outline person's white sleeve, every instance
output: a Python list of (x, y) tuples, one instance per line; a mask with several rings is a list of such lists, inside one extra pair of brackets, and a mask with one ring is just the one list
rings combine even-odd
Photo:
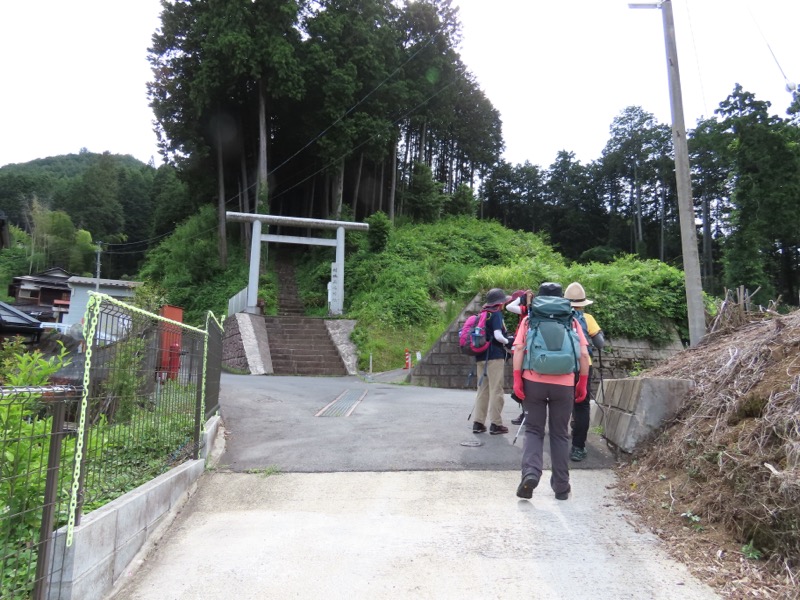
[(514, 300), (508, 304), (505, 307), (509, 312), (520, 315), (522, 311), (521, 306), (521, 299), (524, 297), (519, 297)]
[(499, 329), (495, 329), (494, 332), (494, 336), (497, 341), (504, 345), (508, 344), (508, 339), (503, 335), (501, 330)]

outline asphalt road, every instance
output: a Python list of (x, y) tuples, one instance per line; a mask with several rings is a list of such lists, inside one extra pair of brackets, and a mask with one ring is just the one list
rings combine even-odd
[[(227, 434), (226, 451), (220, 462), (227, 468), (239, 472), (276, 466), (282, 472), (309, 472), (453, 470), (516, 470), (520, 468), (522, 435), (513, 443), (518, 428), (509, 422), (519, 414), (518, 404), (507, 397), (502, 417), (511, 431), (507, 435), (472, 434), (472, 421), (467, 419), (474, 405), (475, 391), (452, 390), (383, 383), (368, 383), (358, 378), (256, 377), (224, 375), (222, 385), (222, 414)], [(583, 463), (574, 463), (576, 468), (612, 468), (613, 458), (600, 437), (593, 435), (589, 441), (589, 458)], [(349, 417), (317, 417), (313, 416), (343, 394), (360, 400)], [(545, 468), (550, 468), (547, 439), (545, 445)], [(462, 446), (462, 442), (481, 442), (479, 447)]]
[[(115, 600), (264, 599), (506, 598), (575, 599), (591, 598), (705, 600), (719, 597), (666, 554), (663, 545), (614, 500), (612, 457), (598, 437), (591, 435), (589, 460), (573, 466), (571, 499), (558, 502), (546, 484), (535, 490), (531, 501), (516, 498), (522, 438), (512, 445), (515, 426), (509, 435), (473, 435), (468, 418), (475, 392), (433, 389), (346, 378), (224, 376), (222, 383), (221, 413), (226, 427), (226, 449), (214, 471), (209, 471), (152, 553), (139, 557), (112, 595)], [(340, 398), (350, 416), (314, 416)], [(517, 405), (509, 400), (503, 414), (507, 422), (517, 414)], [(477, 439), (482, 446), (462, 446)]]

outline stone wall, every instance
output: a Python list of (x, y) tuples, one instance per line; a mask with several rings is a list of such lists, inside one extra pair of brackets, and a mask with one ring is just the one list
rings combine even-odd
[(223, 326), (223, 351), (222, 362), (223, 366), (255, 375), (272, 374), (273, 370), (266, 327), (262, 316), (245, 313), (237, 313), (225, 319)]
[[(479, 294), (475, 296), (426, 355), (413, 368), (408, 380), (413, 385), (458, 389), (475, 389), (480, 373), (481, 366), (475, 364), (475, 358), (461, 354), (458, 341), (460, 328), (468, 317), (480, 310), (483, 296)], [(672, 356), (684, 348), (675, 333), (672, 341), (666, 346), (655, 348), (645, 341), (620, 338), (606, 339), (606, 347), (600, 355), (595, 351), (592, 389), (596, 396), (600, 379), (600, 364), (602, 363), (602, 375), (604, 379), (621, 379), (652, 366)], [(511, 361), (506, 362), (505, 387), (509, 392), (513, 387), (513, 377)]]
[(241, 338), (238, 321), (235, 314), (226, 318), (223, 324), (223, 353), (222, 364), (235, 370), (249, 373), (249, 367), (245, 350)]
[[(412, 385), (457, 389), (469, 389), (476, 388), (478, 380), (481, 374), (482, 364), (476, 365), (475, 358), (462, 354), (459, 345), (459, 331), (466, 319), (480, 310), (483, 296), (480, 294), (475, 296), (435, 344), (428, 353), (423, 356), (422, 360), (413, 367), (409, 380)], [(506, 387), (509, 391), (513, 386), (512, 366), (510, 360), (506, 364)]]

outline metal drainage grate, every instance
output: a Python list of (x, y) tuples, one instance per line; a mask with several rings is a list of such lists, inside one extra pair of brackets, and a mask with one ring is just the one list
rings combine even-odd
[(351, 389), (343, 392), (334, 400), (318, 412), (315, 417), (338, 417), (342, 416), (347, 417), (354, 411), (357, 405), (367, 394), (367, 390), (359, 390)]

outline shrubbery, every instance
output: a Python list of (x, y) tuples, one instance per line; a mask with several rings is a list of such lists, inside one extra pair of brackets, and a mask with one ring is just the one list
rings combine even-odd
[[(609, 338), (624, 337), (649, 340), (657, 344), (669, 341), (676, 326), (682, 337), (686, 337), (686, 313), (683, 272), (656, 260), (643, 261), (631, 256), (623, 256), (609, 263), (569, 264), (539, 235), (509, 230), (494, 222), (481, 221), (468, 217), (452, 217), (430, 224), (402, 225), (393, 230), (383, 253), (371, 252), (367, 244), (348, 256), (346, 270), (346, 315), (359, 321), (353, 336), (361, 354), (361, 367), (366, 368), (371, 353), (376, 371), (402, 366), (405, 348), (426, 351), (475, 294), (497, 286), (509, 291), (532, 288), (534, 292), (542, 281), (559, 281), (565, 288), (571, 281), (580, 281), (595, 302), (589, 310), (598, 320)], [(319, 284), (324, 285), (328, 274), (320, 274)]]
[[(367, 368), (370, 354), (376, 371), (402, 366), (405, 349), (426, 351), (475, 294), (498, 286), (510, 292), (517, 289), (536, 289), (542, 281), (559, 281), (565, 288), (571, 281), (580, 281), (595, 302), (590, 309), (609, 338), (626, 337), (662, 343), (670, 339), (676, 326), (683, 339), (687, 336), (683, 272), (656, 260), (643, 261), (631, 256), (613, 257), (598, 251), (595, 258), (611, 262), (569, 263), (540, 235), (507, 229), (496, 222), (479, 220), (467, 215), (445, 217), (432, 223), (412, 224), (399, 219), (394, 227), (382, 212), (369, 217), (371, 228), (368, 233), (349, 232), (346, 239), (345, 302), (346, 317), (359, 320), (353, 336), (360, 351), (360, 368)], [(198, 322), (209, 308), (219, 315), (226, 310), (227, 300), (247, 283), (247, 264), (244, 251), (231, 251), (228, 269), (218, 267), (214, 210), (209, 207), (185, 222), (149, 258), (141, 277), (154, 279), (165, 289), (168, 302), (184, 307), (187, 322)], [(327, 284), (330, 278), (331, 249), (318, 247), (303, 250), (296, 265), (299, 292), (309, 314), (324, 316), (327, 312)], [(267, 311), (274, 307), (276, 291), (274, 269), (268, 268), (269, 277), (262, 278), (260, 296), (267, 295)]]

